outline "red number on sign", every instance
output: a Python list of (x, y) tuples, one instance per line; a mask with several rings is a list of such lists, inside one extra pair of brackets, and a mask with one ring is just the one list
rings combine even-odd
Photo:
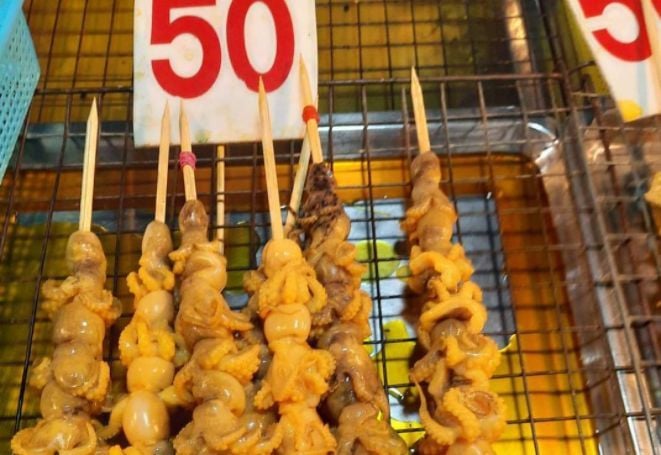
[(228, 11), (227, 28), (227, 40), (229, 56), (235, 73), (253, 91), (258, 91), (258, 82), (260, 74), (254, 69), (248, 58), (245, 40), (245, 22), (248, 11), (253, 4), (260, 1), (268, 8), (273, 18), (276, 32), (276, 53), (273, 65), (265, 74), (261, 74), (266, 91), (270, 92), (280, 87), (286, 80), (292, 67), (294, 56), (294, 36), (292, 20), (286, 4), (284, 0), (233, 0)]
[[(607, 29), (596, 30), (592, 32), (599, 43), (609, 52), (615, 56), (623, 60), (632, 62), (645, 60), (651, 56), (651, 50), (647, 32), (645, 26), (644, 17), (640, 0), (619, 0), (615, 2), (612, 0), (579, 0), (586, 18), (598, 17), (602, 15), (606, 6), (612, 3), (619, 3), (629, 9), (635, 16), (638, 26), (639, 32), (637, 38), (633, 41), (628, 43), (624, 43), (618, 40), (609, 33)], [(658, 4), (658, 0), (654, 1)]]
[(184, 34), (191, 34), (198, 40), (202, 48), (202, 62), (197, 73), (189, 77), (182, 77), (175, 73), (168, 59), (160, 59), (152, 61), (152, 67), (155, 77), (162, 88), (171, 95), (186, 98), (194, 98), (200, 96), (209, 90), (216, 80), (220, 71), (221, 63), (221, 50), (218, 37), (212, 26), (203, 19), (193, 16), (182, 16), (171, 22), (170, 16), (172, 9), (186, 7), (214, 6), (217, 0), (153, 0), (151, 44), (169, 44), (178, 36)]

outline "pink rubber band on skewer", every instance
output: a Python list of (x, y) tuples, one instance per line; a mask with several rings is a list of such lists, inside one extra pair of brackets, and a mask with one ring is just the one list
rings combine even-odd
[(179, 164), (181, 168), (186, 167), (184, 166), (189, 166), (193, 169), (195, 169), (196, 163), (196, 157), (194, 153), (189, 151), (182, 151), (179, 155)]

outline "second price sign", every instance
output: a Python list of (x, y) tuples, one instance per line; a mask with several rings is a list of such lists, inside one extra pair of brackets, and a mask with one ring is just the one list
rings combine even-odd
[(184, 100), (194, 142), (227, 143), (259, 140), (257, 89), (259, 77), (263, 78), (272, 114), (274, 139), (301, 138), (305, 129), (301, 117), (301, 99), (299, 77), (299, 59), (304, 58), (314, 90), (317, 82), (317, 45), (314, 0), (136, 0), (134, 14), (134, 138), (136, 146), (155, 145), (159, 142), (161, 113), (168, 98), (174, 115), (178, 109), (178, 99)]
[[(660, 34), (659, 25), (661, 17), (661, 0), (650, 0), (650, 11), (646, 14), (641, 0), (567, 0), (574, 13), (582, 33), (589, 45), (625, 121), (630, 121), (661, 112), (661, 74), (656, 59), (661, 59), (661, 55), (654, 55), (653, 39)], [(648, 28), (653, 29), (655, 33), (648, 33)]]

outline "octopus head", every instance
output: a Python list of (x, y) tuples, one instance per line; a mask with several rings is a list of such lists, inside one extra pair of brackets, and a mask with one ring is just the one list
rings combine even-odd
[(267, 276), (271, 276), (284, 267), (288, 263), (302, 259), (302, 252), (299, 246), (293, 241), (289, 239), (280, 239), (276, 240), (270, 240), (264, 248), (263, 257), (264, 270)]
[(457, 319), (445, 319), (438, 322), (433, 328), (430, 334), (430, 338), (438, 342), (443, 342), (446, 337), (458, 337), (462, 333), (466, 331), (466, 327), (465, 322), (461, 321)]
[(416, 232), (419, 239), (420, 245), (423, 251), (436, 251), (445, 255), (452, 245), (451, 240), (453, 232), (453, 225), (456, 220), (456, 216), (451, 208), (447, 207), (441, 207), (428, 211), (418, 222)]
[(440, 161), (438, 157), (435, 153), (421, 153), (411, 162), (411, 173), (416, 180), (424, 175), (429, 179), (440, 180), (441, 176), (440, 165)]
[(130, 392), (141, 390), (146, 390), (152, 392), (158, 392), (165, 389), (172, 383), (174, 375), (174, 365), (170, 362), (160, 357), (153, 356), (151, 357), (137, 357), (130, 365), (127, 372), (127, 387)]
[(174, 318), (174, 306), (172, 294), (164, 290), (150, 292), (137, 302), (135, 315), (144, 321), (150, 326), (157, 326), (166, 322), (171, 323)]
[(170, 432), (168, 411), (163, 401), (154, 393), (145, 390), (131, 393), (126, 404), (122, 418), (122, 424), (125, 435), (127, 439), (133, 446), (148, 445), (153, 445), (158, 441), (162, 441), (167, 439)]
[(46, 419), (39, 422), (36, 427), (25, 429), (16, 434), (12, 441), (12, 450), (17, 453), (95, 453), (97, 439), (93, 428), (86, 417), (72, 416), (52, 419)]
[(66, 255), (67, 264), (72, 274), (92, 275), (102, 283), (105, 281), (106, 263), (106, 259), (99, 239), (94, 233), (85, 231), (76, 231), (70, 236), (67, 244)]
[(142, 252), (150, 252), (158, 257), (166, 257), (173, 249), (173, 245), (169, 226), (162, 222), (154, 220), (148, 224), (148, 225), (143, 236), (142, 247)]
[(42, 416), (46, 419), (62, 417), (66, 415), (87, 414), (90, 412), (91, 406), (89, 402), (82, 398), (74, 396), (64, 391), (55, 382), (51, 381), (47, 383), (42, 392), (40, 403), (40, 409)]
[(350, 423), (361, 423), (373, 418), (376, 418), (378, 413), (377, 409), (369, 403), (360, 403), (358, 402), (345, 407), (340, 415), (339, 420), (340, 425)]
[(54, 352), (52, 365), (53, 371), (53, 375), (58, 384), (66, 390), (72, 390), (81, 389), (91, 382), (95, 382), (98, 374), (98, 362), (93, 351), (88, 345), (75, 342), (60, 344)]
[(195, 249), (188, 259), (183, 275), (185, 277), (190, 277), (194, 275), (198, 278), (203, 280), (216, 289), (222, 290), (227, 285), (227, 273), (226, 269), (227, 263), (226, 258), (215, 251)]
[(226, 406), (225, 402), (219, 399), (212, 399), (201, 404), (196, 407), (193, 412), (193, 421), (197, 430), (201, 433), (209, 433), (211, 434), (218, 433), (220, 429), (233, 428), (237, 425), (238, 417)]
[(194, 397), (201, 402), (216, 400), (223, 403), (225, 407), (237, 416), (243, 414), (246, 408), (246, 397), (244, 389), (240, 382), (234, 377), (228, 373), (224, 372), (210, 370), (212, 371), (205, 371), (195, 375), (192, 392)]
[(103, 319), (89, 309), (83, 304), (79, 302), (75, 302), (64, 306), (56, 314), (54, 318), (54, 324), (52, 340), (57, 345), (75, 340), (94, 348), (95, 354), (100, 356), (105, 332), (105, 325)]
[(183, 232), (184, 231), (198, 229), (203, 229), (206, 231), (209, 221), (209, 219), (204, 206), (199, 200), (195, 199), (186, 202), (180, 211), (179, 216), (179, 225)]
[(308, 338), (311, 328), (311, 318), (309, 310), (305, 306), (298, 304), (292, 304), (288, 305), (281, 305), (275, 308), (266, 318), (264, 324), (264, 330), (267, 340), (270, 342), (285, 338), (293, 338), (298, 341), (304, 341)]

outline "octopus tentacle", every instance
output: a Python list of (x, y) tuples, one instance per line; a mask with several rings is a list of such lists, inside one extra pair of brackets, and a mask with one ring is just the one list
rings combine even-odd
[(409, 267), (413, 275), (417, 275), (421, 273), (426, 269), (430, 269), (439, 274), (443, 283), (448, 289), (452, 290), (456, 289), (461, 280), (468, 279), (462, 273), (458, 266), (451, 260), (437, 252), (433, 251), (422, 252), (415, 257), (413, 257), (409, 263)]
[(448, 446), (454, 443), (457, 437), (456, 431), (442, 425), (435, 420), (430, 414), (428, 410), (426, 398), (424, 392), (418, 383), (414, 383), (417, 389), (420, 397), (420, 402), (419, 415), (421, 424), (424, 426), (428, 436), (441, 446)]
[(234, 355), (225, 357), (218, 362), (218, 370), (227, 372), (238, 379), (243, 384), (248, 383), (258, 369), (261, 362), (260, 355), (261, 350), (259, 345), (254, 345), (247, 349)]
[(52, 363), (52, 359), (47, 357), (43, 357), (33, 368), (30, 376), (29, 385), (35, 389), (40, 390), (44, 388), (48, 382), (52, 380), (52, 371), (51, 367)]
[(125, 409), (128, 402), (127, 397), (124, 397), (116, 403), (111, 412), (107, 425), (98, 429), (97, 436), (101, 439), (106, 440), (115, 437), (122, 430), (122, 421)]

